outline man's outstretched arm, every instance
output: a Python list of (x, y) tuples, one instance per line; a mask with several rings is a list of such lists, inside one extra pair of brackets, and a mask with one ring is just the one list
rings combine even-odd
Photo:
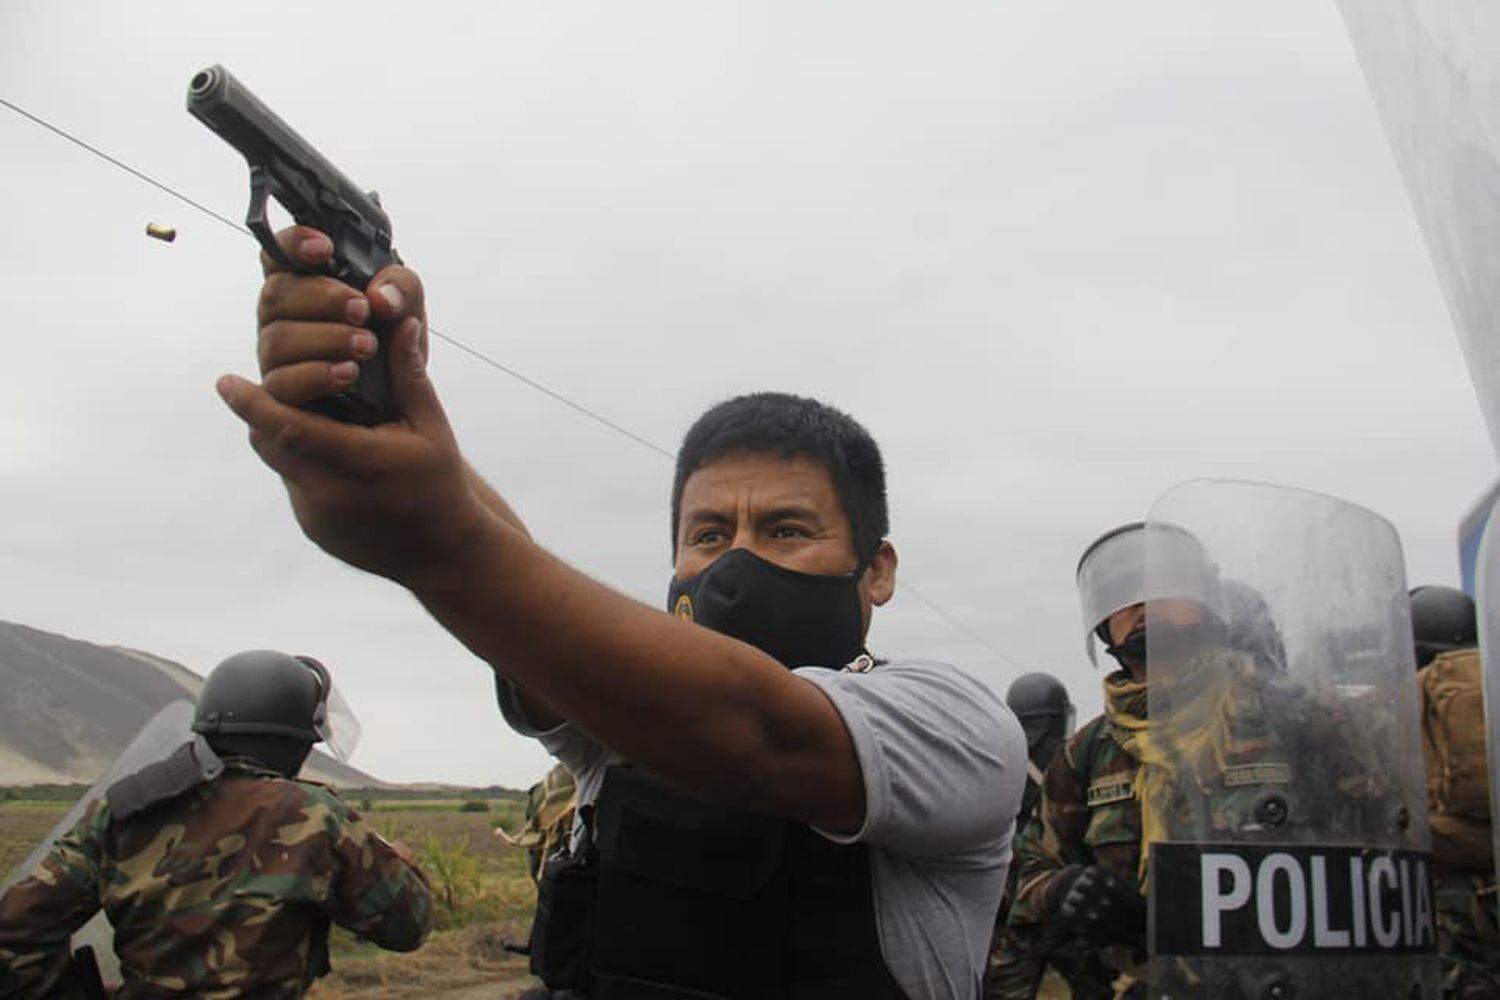
[[(343, 561), (406, 585), (451, 632), (503, 675), (610, 748), (685, 790), (835, 829), (857, 829), (864, 816), (864, 785), (849, 733), (833, 705), (821, 691), (749, 645), (686, 623), (616, 593), (561, 562), (532, 541), (509, 507), (486, 502), (462, 457), (425, 368), (425, 316), (420, 282), (412, 271), (393, 267), (381, 272), (363, 294), (328, 277), (286, 273), (270, 266), (260, 302), (262, 387), (228, 375), (218, 383), (222, 397), (249, 426), (252, 447), (284, 480), (297, 518), (308, 537)], [(363, 325), (372, 321), (391, 331), (385, 339), (399, 415), (395, 421), (369, 428), (342, 424), (295, 407), (347, 385), (374, 343)], [(281, 234), (282, 245), (311, 268), (327, 258), (326, 238), (296, 227)]]

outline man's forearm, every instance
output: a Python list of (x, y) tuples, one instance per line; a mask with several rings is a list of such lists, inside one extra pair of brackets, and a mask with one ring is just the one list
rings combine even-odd
[[(523, 521), (505, 499), (465, 461), (464, 469), (471, 491), (484, 508), (505, 523), (515, 528), (530, 539), (530, 534)], [(541, 730), (551, 729), (567, 721), (562, 713), (535, 692), (512, 678), (508, 678), (515, 687), (521, 705), (532, 725)]]
[(781, 815), (842, 827), (857, 826), (863, 815), (863, 785), (846, 729), (824, 694), (751, 646), (678, 620), (621, 595), (574, 570), (533, 543), (521, 529), (496, 512), (483, 536), (453, 563), (406, 582), (434, 616), (481, 658), (611, 749), (689, 792), (735, 801)]
[(502, 520), (530, 538), (530, 534), (523, 521), (504, 498), (469, 464), (464, 462), (464, 471), (471, 490), (483, 506)]

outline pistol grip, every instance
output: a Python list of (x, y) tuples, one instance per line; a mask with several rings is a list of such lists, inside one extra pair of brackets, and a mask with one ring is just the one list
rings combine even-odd
[(392, 415), (389, 369), (387, 354), (388, 335), (380, 331), (376, 331), (379, 351), (376, 356), (359, 364), (359, 372), (354, 383), (347, 389), (334, 395), (303, 404), (302, 408), (347, 423), (370, 426), (390, 420)]
[[(391, 394), (388, 352), (390, 331), (372, 327), (378, 347), (374, 357), (360, 363), (356, 380), (349, 388), (335, 395), (305, 404), (304, 408), (344, 422), (369, 426), (390, 420), (394, 412)], [(346, 239), (341, 250), (340, 232), (329, 232), (334, 242), (333, 276), (363, 292), (375, 274), (386, 265), (401, 262), (393, 250), (369, 246), (359, 239)]]
[[(371, 426), (390, 419), (392, 415), (389, 370), (386, 348), (388, 336), (385, 331), (372, 330), (376, 335), (379, 348), (376, 356), (359, 364), (359, 373), (350, 387), (340, 393), (304, 404), (302, 408), (343, 422)], [(394, 251), (383, 247), (367, 233), (355, 232), (336, 224), (337, 213), (333, 213), (332, 222), (316, 218), (297, 218), (296, 222), (323, 230), (334, 243), (334, 256), (329, 270), (332, 276), (362, 292), (376, 273), (388, 263), (401, 263)], [(250, 165), (250, 202), (246, 218), (246, 225), (268, 256), (281, 266), (292, 271), (305, 271), (285, 254), (271, 230), (266, 210), (269, 197), (275, 195), (276, 183), (273, 175), (263, 165)]]

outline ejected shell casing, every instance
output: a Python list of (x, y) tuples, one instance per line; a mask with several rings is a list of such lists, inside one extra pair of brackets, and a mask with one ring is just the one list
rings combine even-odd
[(165, 242), (171, 242), (175, 240), (177, 233), (174, 227), (166, 226), (155, 223), (148, 223), (146, 230), (147, 235)]

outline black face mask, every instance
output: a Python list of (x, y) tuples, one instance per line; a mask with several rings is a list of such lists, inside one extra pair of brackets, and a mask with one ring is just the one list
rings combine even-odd
[(1106, 647), (1106, 651), (1119, 662), (1124, 656), (1140, 663), (1148, 663), (1148, 647), (1161, 659), (1175, 659), (1187, 656), (1205, 647), (1223, 643), (1225, 629), (1217, 620), (1207, 617), (1199, 623), (1182, 625), (1166, 622), (1158, 622), (1136, 627), (1120, 643)]
[(667, 608), (677, 616), (755, 646), (788, 667), (813, 666), (840, 669), (863, 652), (864, 626), (857, 586), (864, 567), (848, 575), (819, 575), (802, 573), (773, 564), (742, 548), (731, 549), (694, 576), (671, 582)]
[(1147, 649), (1147, 633), (1145, 625), (1137, 627), (1118, 643), (1106, 647), (1105, 651), (1118, 661), (1128, 658), (1137, 662), (1145, 662)]

